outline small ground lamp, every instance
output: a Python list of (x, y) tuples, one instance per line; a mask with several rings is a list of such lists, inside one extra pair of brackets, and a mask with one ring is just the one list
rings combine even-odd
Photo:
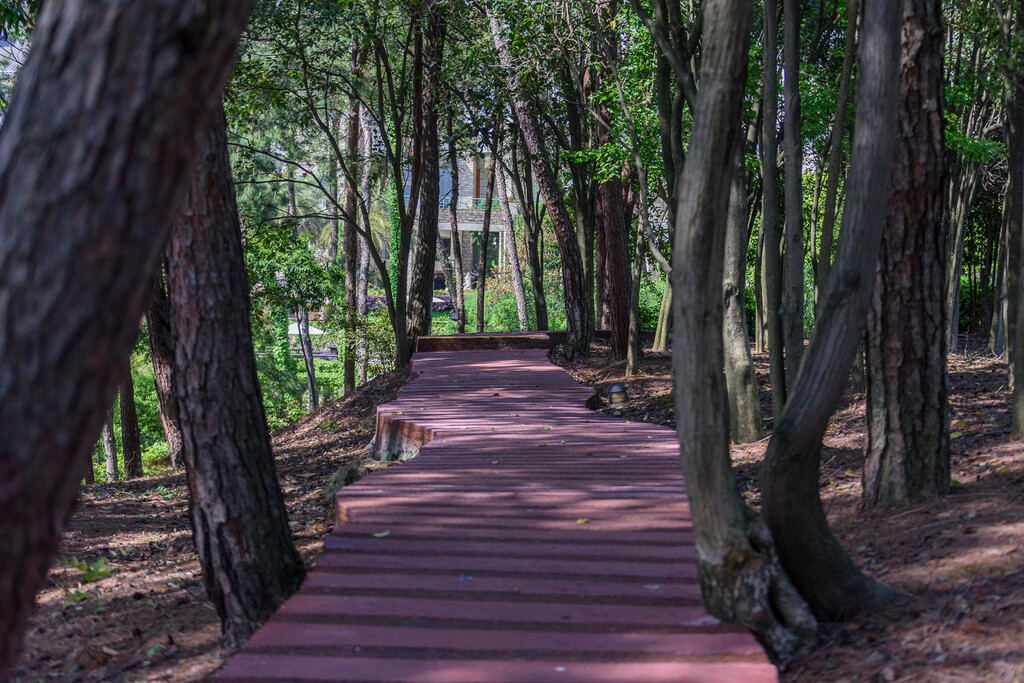
[(627, 394), (625, 384), (617, 382), (608, 386), (606, 391), (609, 404), (614, 405), (627, 403), (629, 399)]

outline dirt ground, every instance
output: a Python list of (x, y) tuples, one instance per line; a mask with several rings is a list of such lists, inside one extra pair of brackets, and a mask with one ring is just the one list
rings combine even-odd
[[(934, 502), (885, 511), (860, 510), (864, 397), (848, 393), (829, 427), (822, 456), (821, 496), (836, 535), (865, 571), (896, 589), (903, 599), (892, 607), (856, 618), (845, 624), (825, 624), (818, 648), (782, 674), (783, 681), (1024, 681), (1024, 447), (1009, 440), (1009, 400), (1005, 364), (983, 353), (969, 352), (950, 357), (950, 409), (954, 485), (949, 496)], [(22, 662), (13, 673), (16, 681), (67, 680), (195, 681), (210, 677), (231, 653), (220, 646), (217, 618), (204, 593), (189, 526), (183, 474), (85, 488), (65, 538), (63, 552), (38, 600), (39, 606), (28, 630)], [(330, 525), (330, 507), (324, 492), (336, 470), (360, 456), (373, 433), (375, 406), (390, 399), (404, 380), (398, 376), (380, 377), (352, 397), (332, 403), (274, 436), (278, 468), (296, 541), (308, 565), (315, 562)], [(641, 363), (642, 374), (626, 381), (632, 401), (619, 413), (628, 420), (674, 423), (668, 356), (650, 353)], [(732, 448), (738, 483), (745, 499), (756, 508), (760, 500), (756, 482), (767, 441)], [(592, 357), (569, 368), (577, 378), (602, 392), (610, 382), (622, 380), (623, 364), (609, 364), (606, 349), (599, 346)], [(765, 415), (771, 415), (766, 356), (755, 355)]]
[[(965, 682), (972, 681), (1024, 681), (1024, 444), (1009, 439), (1011, 397), (1005, 363), (980, 350), (982, 343), (969, 339), (966, 352), (949, 356), (949, 387), (952, 487), (948, 496), (929, 503), (873, 512), (860, 509), (864, 430), (864, 395), (846, 393), (824, 438), (820, 480), (821, 497), (831, 525), (841, 543), (868, 574), (897, 590), (901, 601), (884, 610), (862, 615), (844, 624), (824, 624), (818, 648), (781, 674), (782, 680), (790, 683), (876, 681)], [(640, 364), (642, 375), (624, 380), (624, 364), (609, 364), (601, 351), (569, 369), (579, 379), (603, 392), (610, 382), (625, 381), (631, 399), (626, 409), (601, 409), (632, 420), (675, 425), (668, 354), (648, 354)], [(760, 500), (757, 479), (768, 440), (731, 448), (738, 484), (745, 499), (757, 510)], [(764, 415), (771, 416), (767, 355), (754, 354)]]

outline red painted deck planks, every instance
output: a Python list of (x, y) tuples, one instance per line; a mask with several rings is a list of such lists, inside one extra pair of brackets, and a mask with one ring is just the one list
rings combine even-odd
[[(691, 529), (674, 430), (627, 422), (589, 411), (595, 393), (549, 362), (535, 334), (503, 340), (487, 334), (473, 351), (473, 337), (422, 341), (414, 362), (414, 377), (394, 402), (378, 408), (378, 442), (422, 444), (417, 458), (366, 477), (337, 494), (337, 527), (325, 544), (325, 554), (302, 587), (226, 666), (221, 680), (384, 681), (777, 681), (776, 672), (751, 634), (711, 618), (700, 605)], [(425, 347), (456, 350), (424, 352)]]

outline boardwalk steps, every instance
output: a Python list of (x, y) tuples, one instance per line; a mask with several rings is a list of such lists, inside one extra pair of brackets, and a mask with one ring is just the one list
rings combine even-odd
[(370, 474), (337, 494), (335, 531), (325, 541), (324, 555), (303, 586), (226, 666), (221, 680), (442, 681), (776, 681), (776, 672), (751, 634), (712, 618), (701, 606), (688, 510), (673, 430), (603, 416), (587, 409), (595, 394), (548, 361), (546, 349), (504, 341), (484, 350), (426, 351), (464, 345), (425, 338), (415, 356), (414, 377), (393, 402), (378, 408), (377, 449), (397, 456), (420, 455), (397, 466)]

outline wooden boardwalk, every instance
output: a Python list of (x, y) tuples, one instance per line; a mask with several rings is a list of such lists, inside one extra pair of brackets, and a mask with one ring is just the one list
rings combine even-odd
[(776, 681), (776, 671), (750, 633), (719, 622), (701, 607), (693, 543), (674, 430), (602, 416), (586, 408), (595, 394), (548, 361), (545, 349), (421, 351), (415, 356), (414, 377), (394, 402), (379, 407), (377, 444), (393, 452), (421, 447), (418, 457), (366, 477), (339, 492), (336, 503), (337, 527), (326, 542), (324, 556), (301, 588), (228, 664), (221, 680), (424, 681)]

